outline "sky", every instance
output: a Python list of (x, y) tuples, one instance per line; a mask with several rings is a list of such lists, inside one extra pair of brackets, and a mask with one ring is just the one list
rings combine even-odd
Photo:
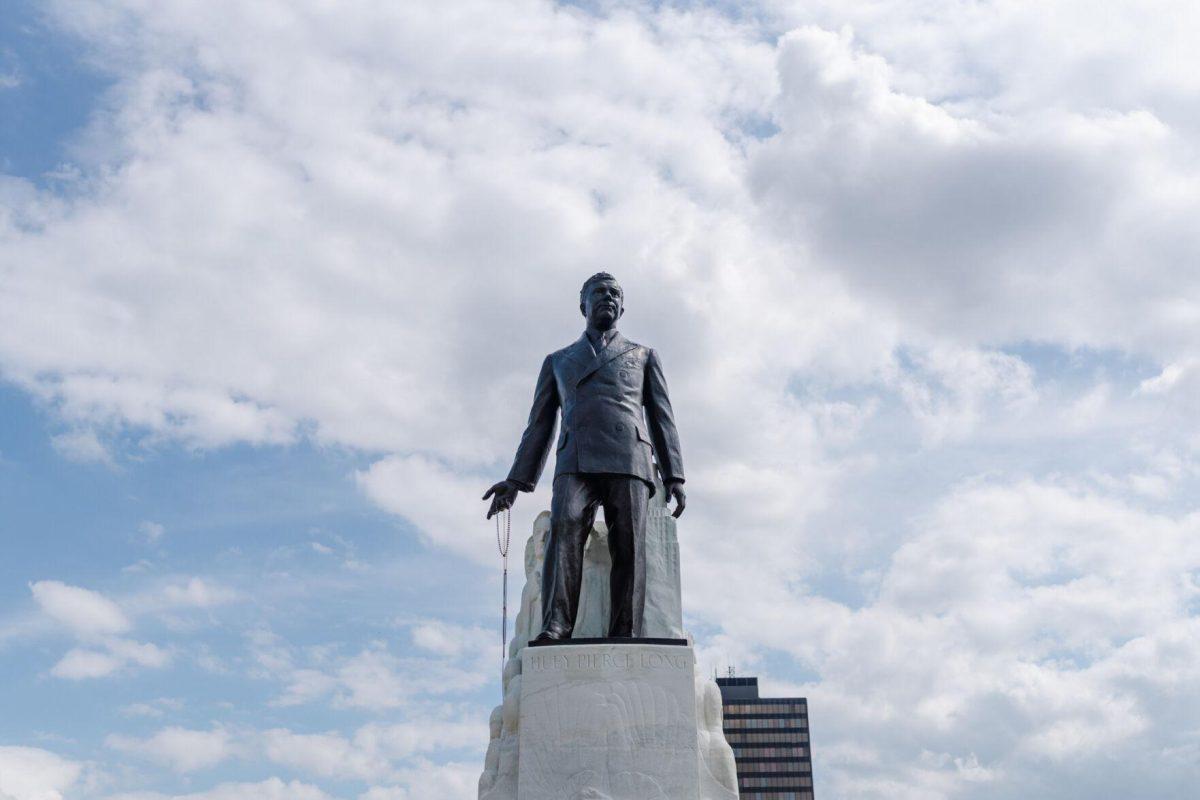
[[(598, 269), (615, 273), (627, 293), (621, 332), (661, 354), (682, 438), (689, 504), (680, 524), (685, 619), (703, 669), (759, 676), (765, 693), (809, 698), (816, 796), (832, 800), (1187, 798), (1200, 780), (1200, 213), (1200, 7), (1190, 2), (823, 2), (254, 0), (7, 0), (0, 25), (0, 800), (466, 800), (473, 798), (498, 692), (500, 565), (480, 494), (508, 471), (542, 357), (579, 336), (578, 286)], [(546, 480), (513, 509), (517, 550), (550, 500)]]

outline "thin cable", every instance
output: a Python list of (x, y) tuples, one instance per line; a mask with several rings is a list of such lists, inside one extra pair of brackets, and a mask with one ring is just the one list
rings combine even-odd
[(511, 539), (511, 510), (505, 509), (502, 513), (505, 520), (503, 537), (501, 533), (501, 514), (496, 514), (496, 538), (498, 547), (502, 560), (503, 577), (502, 582), (502, 624), (501, 647), (501, 658), (502, 678), (506, 661), (507, 635), (507, 605), (508, 583), (508, 557)]

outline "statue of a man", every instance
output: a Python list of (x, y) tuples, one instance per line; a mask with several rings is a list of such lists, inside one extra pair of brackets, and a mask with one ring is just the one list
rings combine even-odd
[(645, 531), (648, 500), (654, 491), (653, 472), (655, 458), (668, 496), (675, 499), (675, 518), (685, 509), (684, 477), (679, 441), (662, 367), (654, 350), (625, 339), (614, 327), (624, 312), (622, 289), (611, 274), (600, 272), (587, 280), (580, 291), (580, 309), (587, 322), (585, 333), (571, 345), (547, 356), (539, 374), (529, 419), (507, 479), (493, 485), (482, 498), (493, 498), (487, 518), (512, 506), (518, 491), (533, 492), (546, 462), (561, 408), (562, 428), (557, 440), (550, 534), (547, 541), (542, 580), (543, 621), (538, 640), (570, 639), (576, 619), (582, 578), (584, 548), (598, 508), (603, 506), (612, 563), (609, 637), (641, 637), (645, 590)]

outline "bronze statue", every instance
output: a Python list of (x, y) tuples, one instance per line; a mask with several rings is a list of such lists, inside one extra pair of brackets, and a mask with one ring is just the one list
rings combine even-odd
[(587, 321), (586, 331), (576, 342), (547, 356), (539, 374), (529, 419), (507, 479), (494, 484), (482, 498), (493, 497), (487, 518), (512, 506), (518, 491), (532, 492), (545, 465), (561, 408), (562, 426), (558, 439), (551, 511), (551, 528), (546, 548), (542, 581), (543, 622), (538, 641), (569, 639), (575, 624), (581, 584), (584, 547), (598, 508), (603, 506), (612, 561), (609, 637), (641, 637), (645, 590), (644, 538), (648, 500), (654, 491), (653, 464), (656, 459), (667, 494), (676, 501), (673, 516), (678, 517), (685, 508), (684, 478), (679, 441), (661, 365), (655, 351), (625, 339), (614, 326), (624, 312), (622, 290), (612, 275), (602, 272), (587, 279), (580, 292), (580, 309)]

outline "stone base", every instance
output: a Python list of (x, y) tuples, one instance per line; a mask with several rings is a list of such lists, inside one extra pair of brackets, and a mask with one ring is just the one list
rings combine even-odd
[(522, 652), (522, 681), (520, 698), (518, 800), (699, 800), (700, 757), (698, 749), (694, 655), (691, 647), (649, 644), (578, 644), (529, 648)]
[[(603, 754), (603, 768), (590, 783), (578, 774), (592, 768), (576, 767), (565, 779), (577, 779), (577, 789), (549, 789), (550, 794), (518, 795), (518, 783), (562, 778), (559, 768), (538, 766), (556, 746), (544, 732), (548, 724), (562, 725), (562, 715), (588, 713), (607, 727), (608, 720), (629, 717), (628, 709), (646, 708), (646, 698), (663, 700), (665, 708), (678, 707), (683, 685), (689, 686), (694, 707), (690, 736), (685, 740), (678, 725), (662, 725), (668, 742), (676, 742), (698, 772), (699, 800), (738, 800), (736, 763), (723, 734), (721, 693), (714, 680), (703, 675), (683, 675), (684, 669), (663, 669), (661, 664), (632, 661), (587, 661), (582, 670), (567, 663), (534, 676), (529, 658), (569, 649), (572, 657), (587, 652), (586, 648), (605, 647), (634, 652), (633, 648), (653, 646), (649, 639), (584, 643), (585, 638), (602, 636), (608, 626), (608, 574), (610, 565), (605, 526), (597, 522), (586, 545), (580, 610), (571, 644), (526, 644), (540, 632), (541, 614), (540, 581), (550, 514), (544, 511), (536, 520), (524, 554), (525, 581), (503, 677), (503, 700), (490, 717), (490, 739), (479, 784), (478, 800), (523, 800), (547, 797), (557, 800), (655, 800), (664, 797), (659, 763), (643, 765), (620, 736), (650, 738), (660, 725), (617, 725), (603, 737), (604, 748), (587, 748), (593, 761)], [(665, 492), (660, 485), (652, 501), (646, 537), (646, 610), (643, 619), (643, 633), (674, 643), (664, 648), (676, 656), (685, 651), (690, 664), (695, 659), (682, 627), (676, 521), (667, 514), (663, 500)], [(669, 679), (670, 692), (652, 680), (648, 696), (631, 690), (626, 679), (640, 670)], [(522, 682), (530, 676), (535, 707), (526, 713)], [(691, 800), (698, 795), (686, 788), (683, 794), (666, 793), (667, 800)], [(568, 706), (548, 705), (544, 700), (556, 692), (568, 701)], [(584, 745), (601, 741), (594, 729), (578, 738)], [(543, 729), (532, 734), (525, 757), (526, 727), (538, 725)], [(645, 792), (635, 784), (644, 779), (651, 782)], [(567, 729), (586, 728), (567, 719)], [(630, 705), (632, 697), (642, 701), (642, 705)], [(632, 716), (645, 721), (645, 711)], [(567, 758), (583, 759), (580, 755), (568, 753)], [(589, 680), (593, 689), (583, 691)]]

